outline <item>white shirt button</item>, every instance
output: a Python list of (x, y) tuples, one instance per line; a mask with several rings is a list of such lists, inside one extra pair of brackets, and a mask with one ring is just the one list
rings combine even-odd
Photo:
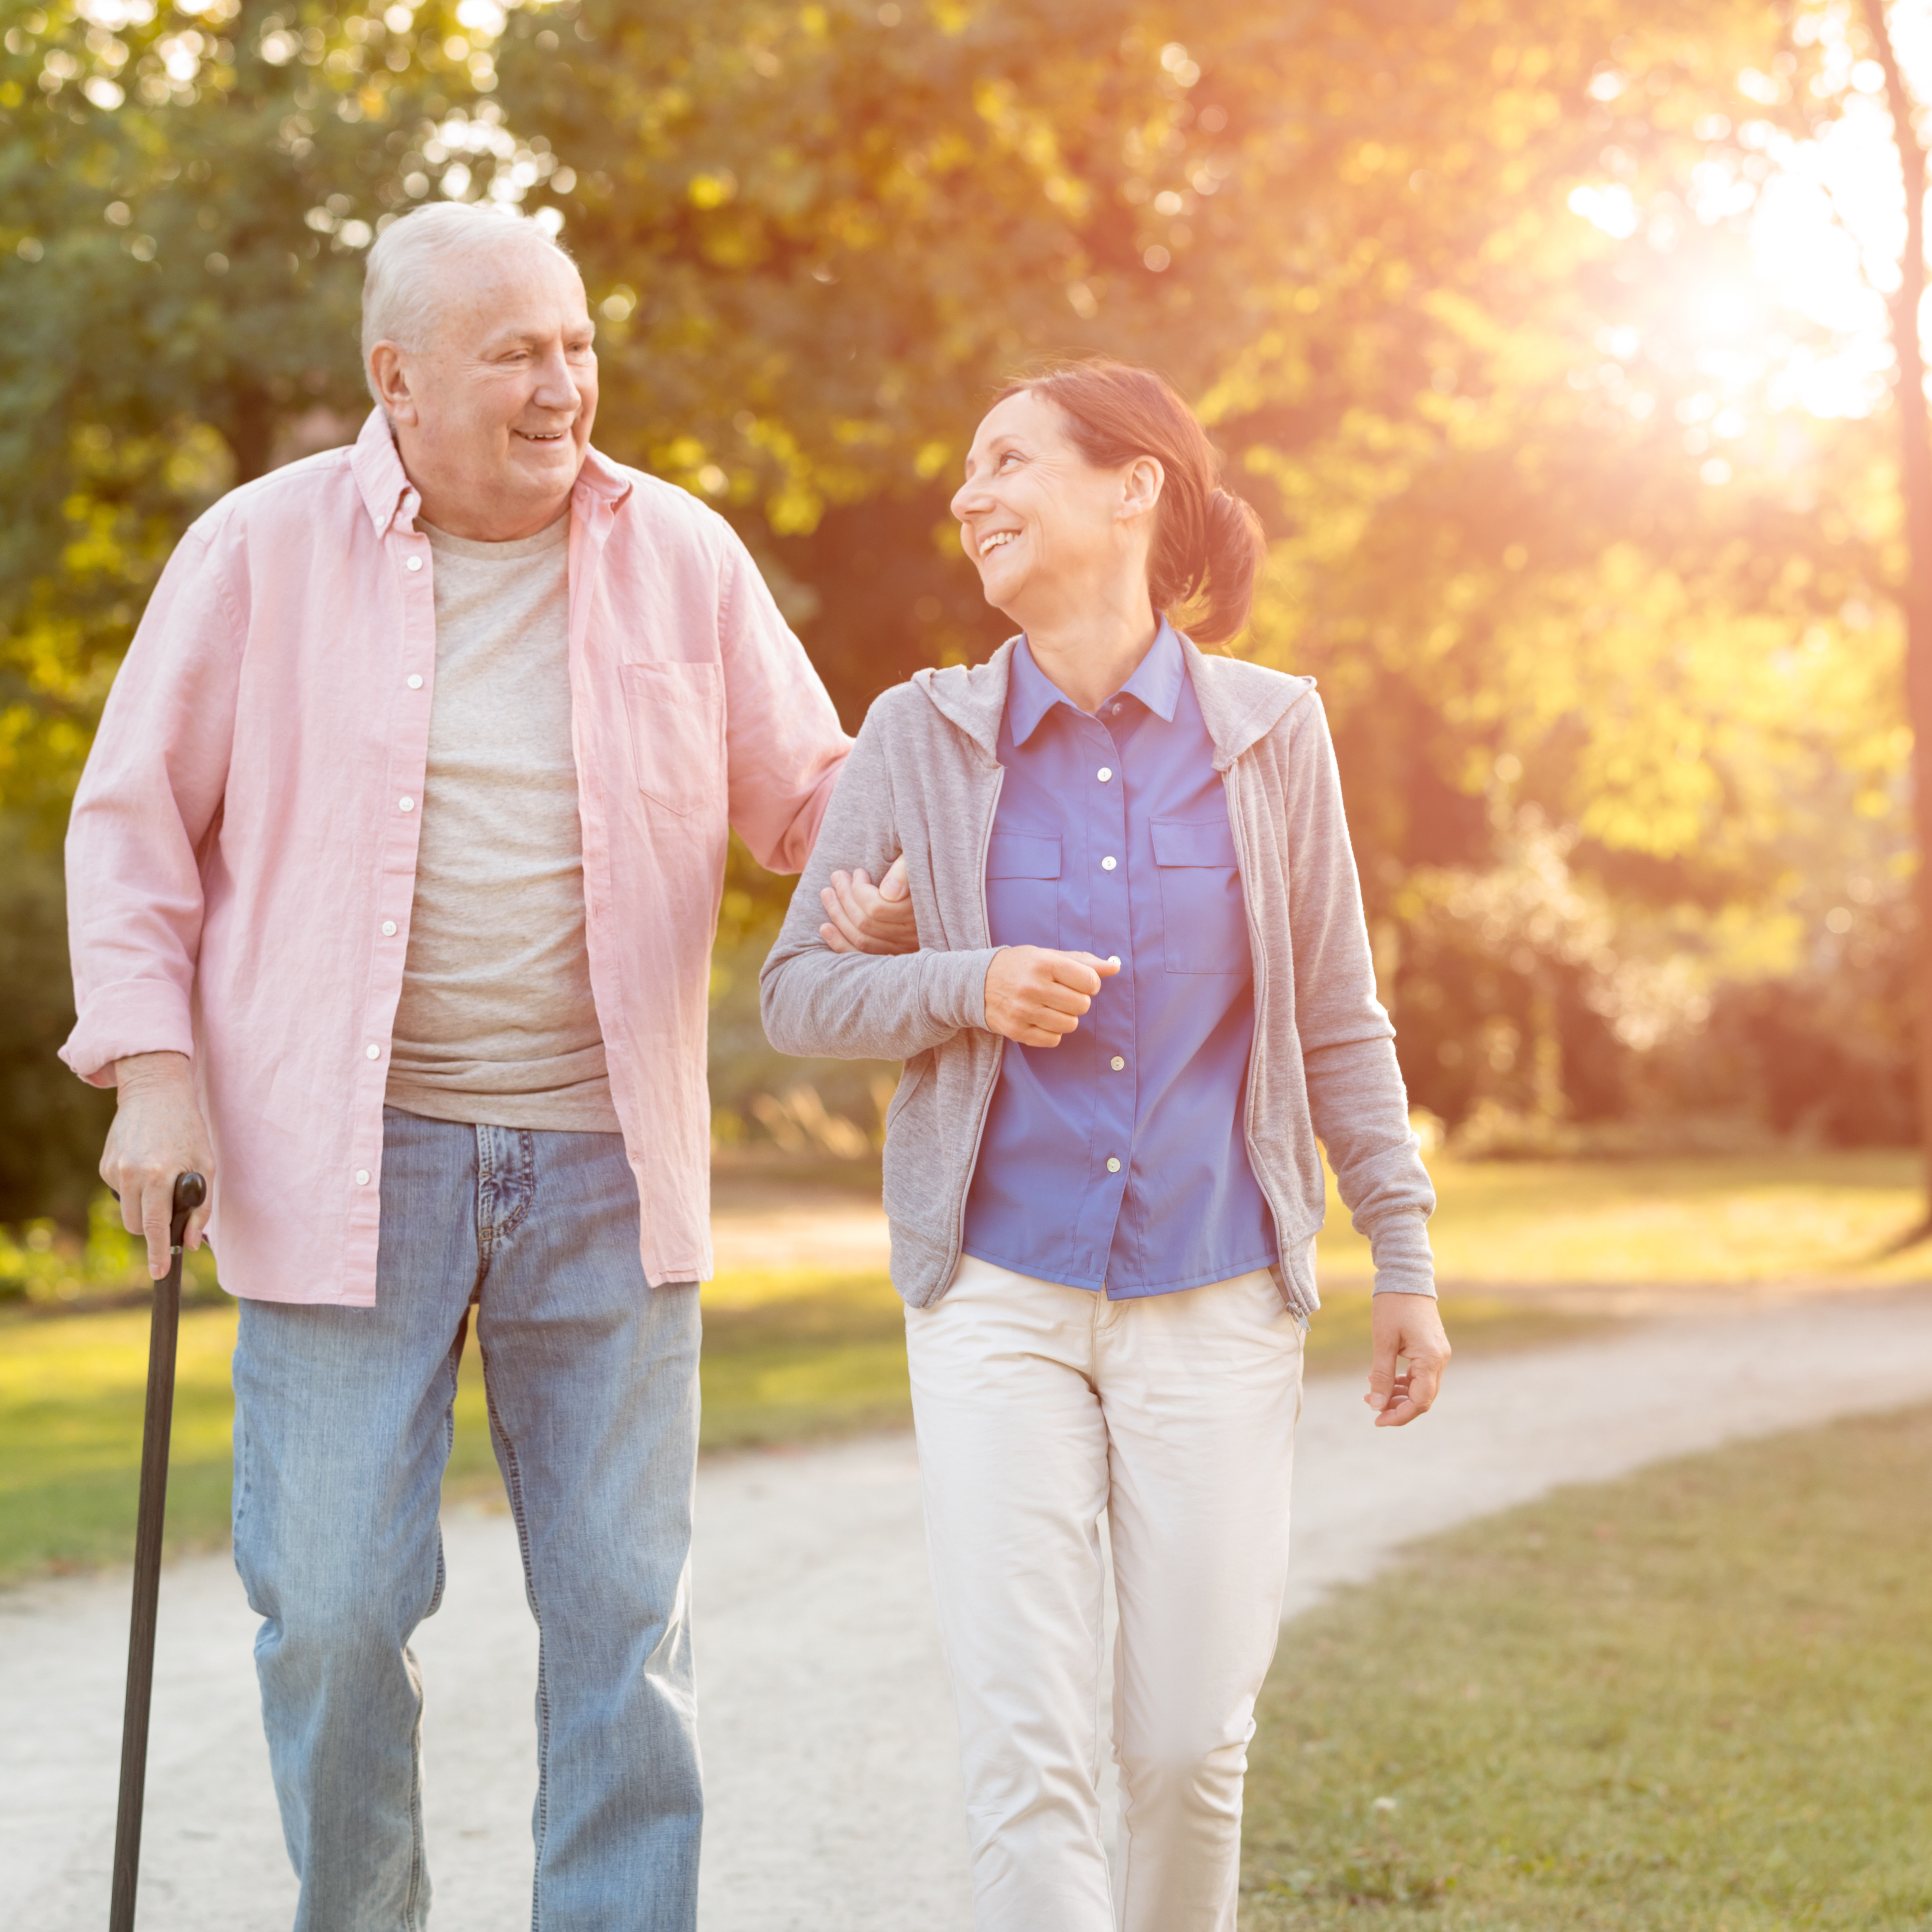
[(1108, 963), (1118, 969), (1122, 963), (1120, 956), (1108, 956)]
[(422, 675), (412, 674), (406, 679), (407, 687), (412, 690), (420, 689), (422, 686), (424, 681)]
[(373, 1042), (368, 1045), (365, 1048), (366, 1057), (372, 1061), (380, 1058), (380, 1047), (376, 1044)]
[(1120, 715), (1123, 708), (1120, 704), (1117, 702), (1112, 704), (1110, 708), (1110, 715), (1117, 716)]
[(1110, 781), (1113, 775), (1112, 768), (1103, 766), (1099, 769), (1096, 776), (1100, 782), (1106, 783)]
[(1111, 872), (1116, 868), (1118, 862), (1116, 858), (1112, 856), (1104, 856), (1101, 862), (1102, 869), (1108, 872)]
[(1121, 1163), (1118, 1157), (1109, 1157), (1106, 1163), (1107, 1170), (1111, 1174), (1120, 1172)]
[(412, 572), (420, 572), (423, 567), (422, 559), (418, 556), (413, 555), (406, 559), (406, 568)]
[(396, 922), (392, 920), (386, 920), (382, 922), (380, 930), (384, 936), (394, 936), (398, 930)]
[(1124, 1070), (1126, 1063), (1124, 1058), (1116, 1054), (1111, 1059), (1110, 1064), (1112, 1070), (1118, 1071)]
[(370, 1171), (365, 1168), (356, 1169), (355, 1179), (358, 1185), (366, 1185), (369, 1184), (370, 1178)]
[(415, 802), (412, 797), (405, 795), (399, 800), (399, 808), (405, 813), (414, 810)]

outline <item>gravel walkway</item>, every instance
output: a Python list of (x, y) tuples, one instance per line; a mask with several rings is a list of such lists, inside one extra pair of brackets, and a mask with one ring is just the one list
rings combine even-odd
[[(701, 1921), (705, 1932), (966, 1932), (967, 1912), (950, 1708), (932, 1627), (914, 1454), (905, 1437), (880, 1437), (796, 1453), (713, 1460), (701, 1472), (696, 1606), (710, 1802)], [(1336, 1585), (1370, 1576), (1407, 1542), (1570, 1483), (1595, 1480), (1724, 1442), (1932, 1398), (1932, 1298), (1918, 1295), (1775, 1302), (1647, 1324), (1562, 1347), (1457, 1364), (1443, 1407), (1408, 1431), (1373, 1431), (1352, 1377), (1311, 1384), (1301, 1428), (1291, 1617)], [(164, 1579), (141, 1918), (142, 1932), (282, 1932), (294, 1900), (268, 1780), (250, 1657), (252, 1623), (226, 1560), (208, 1557), (172, 1566)], [(125, 1576), (58, 1580), (0, 1596), (0, 1891), (8, 1924), (46, 1932), (95, 1932), (105, 1921), (126, 1626)], [(428, 1806), (439, 1924), (452, 1932), (511, 1932), (526, 1924), (535, 1648), (507, 1517), (470, 1511), (448, 1522), (449, 1592), (418, 1642), (428, 1688)]]

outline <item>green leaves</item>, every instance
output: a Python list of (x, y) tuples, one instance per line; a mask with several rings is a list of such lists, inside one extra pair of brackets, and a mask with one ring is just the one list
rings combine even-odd
[[(504, 196), (563, 220), (599, 324), (602, 447), (682, 483), (732, 516), (758, 553), (848, 718), (921, 663), (979, 655), (1005, 632), (952, 540), (946, 505), (972, 427), (997, 381), (1043, 356), (1103, 351), (1160, 367), (1197, 401), (1274, 542), (1248, 650), (1321, 680), (1337, 730), (1371, 916), (1401, 934), (1441, 878), (1510, 878), (1527, 844), (1560, 835), (1576, 888), (1622, 932), (1616, 949), (1698, 982), (1794, 958), (1822, 878), (1892, 878), (1901, 742), (1890, 628), (1878, 618), (1898, 517), (1872, 425), (1822, 422), (1712, 375), (1698, 304), (1752, 273), (1741, 210), (1780, 141), (1803, 136), (1837, 42), (1786, 47), (1782, 15), (1760, 0), (1424, 5), (872, 0), (584, 0), (356, 10), (222, 0), (197, 14), (94, 0), (18, 16), (0, 64), (0, 796), (54, 820), (108, 676), (163, 559), (190, 518), (230, 483), (352, 432), (364, 406), (355, 334), (362, 251), (382, 220), (434, 194)], [(1572, 1060), (1593, 1053), (1586, 968), (1518, 940), (1432, 979), (1437, 920), (1390, 980), (1398, 1000), (1432, 991), (1444, 1038), (1573, 1012)], [(1413, 1066), (1419, 1097), (1454, 1118), (1480, 1088), (1524, 1100), (1527, 1075), (1452, 1079)]]

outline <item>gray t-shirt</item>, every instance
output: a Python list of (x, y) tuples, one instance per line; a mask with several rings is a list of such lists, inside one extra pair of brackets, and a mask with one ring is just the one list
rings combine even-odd
[(619, 1132), (588, 974), (578, 781), (572, 740), (567, 515), (533, 537), (500, 544), (458, 539), (422, 523), (434, 558), (436, 665), (410, 940), (393, 1036), (388, 1104), (428, 1118), (521, 1128)]

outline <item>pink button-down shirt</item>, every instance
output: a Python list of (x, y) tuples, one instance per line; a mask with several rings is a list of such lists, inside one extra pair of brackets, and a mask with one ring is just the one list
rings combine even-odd
[[(370, 1305), (376, 1298), (384, 1090), (409, 929), (436, 660), (432, 554), (386, 420), (372, 413), (356, 444), (290, 466), (229, 495), (188, 532), (162, 576), (111, 694), (76, 796), (67, 850), (77, 1023), (62, 1056), (82, 1078), (106, 1085), (120, 1058), (160, 1049), (192, 1054), (218, 1164), (209, 1234), (230, 1291), (270, 1300)], [(618, 1115), (640, 1193), (643, 1262), (650, 1281), (709, 1278), (709, 1106), (705, 1066), (710, 957), (730, 826), (772, 868), (802, 869), (848, 746), (830, 699), (741, 544), (722, 519), (678, 488), (590, 454), (571, 499), (569, 646), (590, 978)]]

